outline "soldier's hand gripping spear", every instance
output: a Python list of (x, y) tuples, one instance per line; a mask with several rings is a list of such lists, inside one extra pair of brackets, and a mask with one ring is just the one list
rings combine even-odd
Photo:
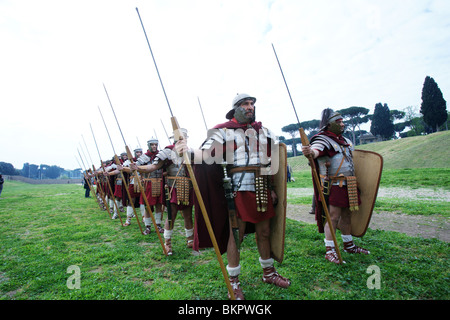
[[(204, 220), (219, 263), (229, 293), (232, 300), (235, 300), (235, 296), (225, 268), (211, 224), (197, 183), (187, 152), (184, 152), (183, 155), (185, 164), (189, 174)], [(177, 119), (173, 115), (158, 69), (142, 20), (139, 13), (138, 8), (136, 8), (137, 13), (149, 48), (152, 56), (153, 60), (166, 100), (171, 116), (171, 120), (172, 126), (174, 133), (174, 140), (183, 139)]]
[[(134, 176), (134, 180), (138, 182), (139, 188), (143, 193), (143, 197), (146, 207), (147, 212), (150, 214), (156, 233), (158, 237), (164, 253), (166, 255), (168, 255), (167, 251), (160, 233), (154, 216), (150, 206), (146, 195), (145, 194), (145, 189), (144, 189), (137, 171), (135, 170), (133, 173), (135, 177)], [(113, 107), (107, 91), (105, 85), (103, 84), (106, 94), (112, 110), (115, 118), (125, 146), (126, 152), (128, 156), (128, 158), (131, 164), (133, 164), (134, 163), (132, 154), (125, 140), (119, 123), (117, 118)]]
[[(316, 188), (319, 194), (320, 199), (323, 205), (323, 209), (325, 213), (327, 222), (332, 236), (335, 247), (336, 252), (338, 256), (340, 264), (344, 263), (343, 262), (339, 248), (336, 238), (335, 232), (328, 209), (327, 203), (324, 196), (319, 177), (318, 176), (315, 164), (313, 157), (310, 154), (308, 157), (309, 163), (311, 167), (312, 174)], [(303, 146), (309, 146), (309, 141), (302, 127), (300, 127), (300, 123), (293, 101), (286, 81), (279, 61), (273, 43), (272, 47), (280, 69), (283, 79), (291, 101), (292, 106), (294, 110), (299, 127), (299, 131), (301, 140)]]

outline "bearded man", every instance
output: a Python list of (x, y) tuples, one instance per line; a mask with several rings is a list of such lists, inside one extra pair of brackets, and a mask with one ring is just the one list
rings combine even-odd
[[(212, 129), (208, 131), (208, 136), (200, 149), (194, 150), (189, 148), (183, 139), (177, 143), (177, 152), (188, 152), (195, 163), (195, 174), (221, 253), (226, 252), (228, 262), (227, 269), (235, 297), (239, 300), (244, 300), (243, 291), (240, 286), (239, 276), (241, 271), (240, 256), (239, 248), (245, 233), (255, 232), (260, 264), (263, 272), (262, 281), (271, 284), (284, 288), (290, 286), (290, 281), (278, 274), (274, 267), (274, 260), (271, 256), (270, 231), (270, 219), (276, 215), (274, 207), (277, 203), (278, 197), (272, 186), (273, 175), (267, 169), (272, 164), (271, 159), (272, 147), (276, 145), (277, 139), (271, 131), (255, 120), (255, 106), (256, 98), (244, 93), (235, 96), (232, 101), (232, 108), (226, 115), (228, 121), (217, 125)], [(194, 250), (211, 246), (211, 242), (203, 221), (203, 217), (196, 208), (195, 223)], [(239, 236), (235, 237), (235, 223), (225, 197), (225, 188), (222, 184), (225, 173), (224, 166), (227, 176), (231, 176), (232, 194), (226, 196), (232, 198)]]

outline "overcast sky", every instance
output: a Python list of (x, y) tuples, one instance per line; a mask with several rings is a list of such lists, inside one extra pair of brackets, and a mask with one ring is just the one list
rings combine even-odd
[[(170, 114), (136, 10), (139, 9), (173, 113), (181, 127), (188, 128), (191, 146), (196, 147), (205, 139), (206, 130), (200, 110), (199, 99), (209, 128), (223, 121), (235, 94), (244, 92), (257, 97), (256, 114), (259, 121), (279, 135), (287, 135), (280, 130), (283, 126), (297, 122), (271, 44), (275, 45), (300, 121), (319, 119), (322, 108), (339, 109), (354, 106), (367, 107), (373, 112), (376, 102), (387, 103), (390, 109), (402, 110), (409, 106), (420, 107), (423, 82), (427, 75), (433, 77), (448, 102), (450, 89), (450, 0), (322, 0), (314, 1), (292, 0), (177, 0), (116, 1), (112, 0), (10, 0), (0, 0), (0, 106), (1, 110), (0, 161), (12, 163), (19, 170), (25, 163), (55, 165), (68, 169), (79, 168), (77, 149), (84, 150), (89, 164), (99, 165), (99, 157), (90, 128), (92, 124), (102, 160), (110, 159), (114, 154), (98, 109), (103, 112), (117, 155), (124, 151), (124, 144), (103, 87), (106, 86), (128, 146), (133, 150), (140, 143), (144, 149), (147, 141), (156, 134), (162, 146), (169, 144), (161, 122), (171, 136)], [(87, 154), (83, 136), (88, 148)]]

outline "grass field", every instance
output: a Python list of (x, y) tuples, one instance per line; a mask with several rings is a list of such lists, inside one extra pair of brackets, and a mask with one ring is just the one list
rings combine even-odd
[[(111, 220), (106, 211), (101, 211), (94, 198), (84, 199), (84, 189), (79, 185), (32, 185), (6, 180), (0, 202), (0, 300), (227, 300), (227, 290), (214, 251), (209, 249), (196, 256), (185, 246), (184, 227), (179, 218), (176, 223), (173, 241), (174, 256), (165, 257), (156, 234), (142, 236), (135, 220), (130, 227), (122, 227), (119, 220)], [(316, 226), (288, 219), (286, 229), (285, 258), (282, 264), (275, 263), (277, 270), (293, 282), (287, 290), (262, 283), (254, 234), (245, 238), (241, 250), (241, 283), (247, 300), (401, 300), (405, 299), (446, 300), (450, 299), (449, 264), (449, 244), (440, 240), (406, 236), (402, 233), (368, 229), (363, 239), (356, 239), (356, 243), (371, 250), (371, 254), (366, 256), (343, 254), (346, 265), (338, 266), (324, 260), (323, 234), (317, 233)], [(381, 183), (382, 188), (400, 187), (415, 190), (425, 189), (450, 191), (449, 132), (442, 132), (422, 137), (416, 137), (367, 145), (362, 147), (382, 154), (385, 162)], [(423, 215), (436, 214), (449, 218), (449, 202), (444, 200), (380, 198), (374, 209)], [(296, 181), (288, 184), (289, 189), (311, 188), (311, 175), (304, 156), (288, 159), (294, 169)], [(288, 202), (310, 204), (311, 196), (292, 196)]]
[[(78, 185), (29, 185), (17, 182), (7, 181), (0, 200), (0, 257), (0, 298), (4, 300), (14, 299), (23, 300), (187, 300), (226, 299), (227, 290), (213, 250), (205, 250), (198, 257), (185, 247), (184, 230), (180, 220), (176, 222), (174, 237), (174, 255), (165, 258), (155, 233), (148, 236), (141, 235), (136, 221), (129, 227), (121, 227), (119, 220), (110, 220), (107, 212), (100, 210), (94, 199), (84, 199), (84, 189)], [(365, 237), (357, 242), (371, 251), (369, 256), (342, 254), (347, 265), (339, 266), (324, 261), (323, 235), (317, 233), (316, 227), (288, 219), (286, 232), (285, 259), (282, 264), (275, 263), (278, 271), (292, 280), (291, 288), (282, 289), (262, 283), (257, 251), (253, 234), (247, 237), (242, 246), (242, 272), (240, 278), (247, 300), (315, 300), (334, 299), (369, 300), (414, 299), (449, 299), (449, 244), (440, 241), (410, 237), (394, 232), (369, 230)], [(75, 287), (73, 267), (79, 271), (79, 289)], [(379, 288), (370, 289), (375, 275), (379, 276)], [(379, 268), (379, 273), (372, 274), (374, 266)]]

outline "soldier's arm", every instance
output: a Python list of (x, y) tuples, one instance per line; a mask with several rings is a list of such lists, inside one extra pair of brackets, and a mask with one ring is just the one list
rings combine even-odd
[(131, 170), (136, 170), (141, 173), (150, 173), (161, 168), (164, 164), (164, 162), (162, 161), (155, 164), (141, 165), (136, 165), (136, 163), (131, 164), (130, 166)]
[(313, 146), (307, 145), (309, 146), (302, 146), (302, 152), (305, 157), (309, 157), (311, 154), (314, 160), (316, 158), (319, 156), (319, 150), (315, 149)]

